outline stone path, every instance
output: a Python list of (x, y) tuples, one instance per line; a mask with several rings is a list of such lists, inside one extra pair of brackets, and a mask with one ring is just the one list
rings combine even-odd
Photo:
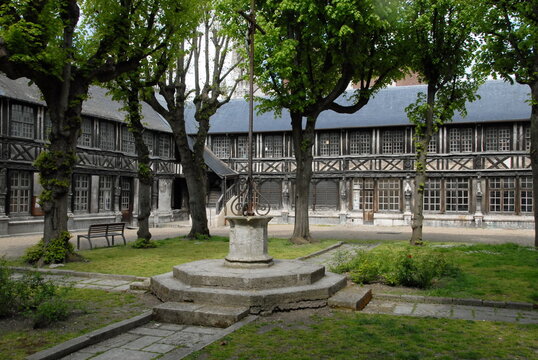
[(457, 319), (483, 321), (496, 321), (526, 324), (538, 324), (538, 311), (509, 309), (489, 307), (448, 304), (440, 304), (418, 303), (389, 301), (380, 299), (376, 299), (374, 294), (374, 298), (362, 312), (372, 314), (386, 314), (400, 316), (404, 315), (408, 316), (427, 317)]

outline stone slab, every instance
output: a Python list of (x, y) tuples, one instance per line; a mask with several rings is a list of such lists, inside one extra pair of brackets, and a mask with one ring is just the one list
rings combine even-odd
[(248, 315), (250, 308), (243, 306), (226, 306), (199, 304), (176, 302), (168, 302), (154, 307), (154, 319), (169, 323), (208, 326), (225, 328), (235, 323)]
[(371, 289), (362, 288), (354, 286), (350, 286), (338, 292), (334, 295), (328, 300), (328, 305), (331, 307), (352, 309), (353, 310), (362, 310), (369, 303), (372, 298), (372, 293)]
[(279, 288), (312, 284), (321, 279), (325, 274), (325, 269), (323, 265), (317, 265), (295, 260), (275, 260), (271, 267), (259, 268), (250, 268), (232, 267), (226, 266), (225, 260), (217, 259), (203, 260), (186, 263), (173, 267), (173, 276), (188, 286), (209, 286), (234, 289), (266, 289)]
[(127, 349), (121, 348), (114, 348), (103, 353), (91, 359), (94, 360), (127, 360), (125, 359), (132, 360), (150, 360), (157, 356), (155, 353)]

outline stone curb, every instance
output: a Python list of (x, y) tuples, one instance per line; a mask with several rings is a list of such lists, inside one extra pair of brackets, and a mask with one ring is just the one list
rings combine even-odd
[(345, 243), (342, 241), (339, 242), (330, 246), (326, 248), (313, 253), (309, 254), (305, 256), (296, 258), (295, 260), (304, 260), (321, 255), (325, 253), (335, 249), (343, 245)]
[(469, 298), (458, 298), (436, 297), (429, 296), (409, 295), (386, 294), (381, 293), (377, 294), (374, 294), (374, 298), (382, 300), (387, 300), (403, 302), (424, 303), (447, 304), (486, 307), (503, 308), (521, 310), (533, 310), (538, 309), (538, 304), (535, 304), (523, 302), (507, 302), (486, 300)]
[(102, 328), (76, 338), (72, 339), (48, 349), (38, 352), (27, 357), (26, 360), (55, 360), (70, 354), (83, 348), (100, 342), (109, 338), (113, 337), (149, 322), (152, 318), (152, 311), (146, 311), (141, 315), (106, 326)]
[(120, 280), (142, 282), (148, 279), (148, 277), (144, 277), (129, 275), (107, 274), (101, 273), (85, 272), (69, 270), (51, 269), (36, 268), (26, 267), (8, 267), (12, 270), (18, 272), (38, 272), (46, 274), (59, 275), (76, 277), (93, 278), (100, 278)]
[(179, 348), (170, 352), (159, 358), (159, 360), (178, 360), (183, 358), (197, 351), (201, 350), (207, 346), (222, 338), (227, 335), (252, 322), (259, 317), (255, 315), (248, 315), (248, 316), (236, 323), (224, 329), (224, 331), (205, 342), (187, 349), (183, 348)]

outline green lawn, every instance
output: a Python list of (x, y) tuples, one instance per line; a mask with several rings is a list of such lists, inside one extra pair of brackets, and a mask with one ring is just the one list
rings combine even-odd
[[(437, 244), (426, 244), (426, 246), (444, 255), (446, 259), (456, 265), (460, 270), (454, 276), (442, 278), (434, 284), (432, 288), (424, 290), (395, 288), (391, 291), (390, 287), (386, 292), (403, 293), (410, 293), (421, 295), (466, 298), (476, 298), (501, 301), (517, 301), (538, 303), (538, 252), (535, 248), (519, 246), (514, 244), (486, 245), (445, 244), (449, 247), (441, 247)], [(406, 243), (383, 243), (371, 251), (381, 253), (406, 248)]]
[(315, 359), (384, 359), (530, 359), (535, 358), (538, 351), (538, 325), (531, 325), (425, 318), (400, 317), (346, 312), (336, 312), (326, 317), (316, 316), (307, 320), (293, 322), (260, 320), (244, 327), (221, 340), (190, 356), (186, 359), (268, 359), (275, 360), (302, 359), (306, 360)]
[[(141, 276), (151, 276), (172, 271), (173, 266), (187, 262), (204, 259), (224, 258), (228, 253), (229, 246), (228, 238), (215, 236), (208, 240), (187, 240), (176, 238), (156, 241), (158, 247), (150, 249), (135, 249), (129, 246), (118, 246), (110, 248), (99, 248), (92, 250), (79, 251), (81, 255), (90, 261), (88, 262), (67, 263), (62, 269), (115, 274), (123, 274)], [(294, 245), (286, 239), (269, 239), (269, 254), (278, 259), (292, 259), (306, 255), (325, 248), (338, 242), (336, 240), (324, 240), (320, 242), (306, 245)]]
[(42, 329), (33, 329), (30, 323), (15, 319), (0, 319), (0, 359), (6, 359), (15, 360), (22, 359), (31, 354), (100, 328), (114, 322), (120, 321), (141, 314), (147, 307), (135, 296), (127, 293), (107, 292), (99, 290), (78, 289), (74, 288), (69, 291), (68, 300), (76, 305), (76, 310), (67, 320), (56, 323)]

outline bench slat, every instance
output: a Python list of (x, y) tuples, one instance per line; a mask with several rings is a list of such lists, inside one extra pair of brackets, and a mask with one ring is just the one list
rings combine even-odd
[(109, 237), (110, 235), (112, 238), (112, 245), (114, 245), (114, 236), (120, 236), (123, 238), (124, 244), (126, 244), (126, 240), (124, 235), (125, 223), (108, 223), (106, 224), (93, 224), (89, 226), (87, 235), (78, 235), (77, 240), (77, 249), (81, 248), (80, 247), (80, 238), (84, 238), (88, 240), (91, 250), (93, 247), (90, 239), (93, 238), (103, 237), (106, 239), (108, 246), (110, 246)]

